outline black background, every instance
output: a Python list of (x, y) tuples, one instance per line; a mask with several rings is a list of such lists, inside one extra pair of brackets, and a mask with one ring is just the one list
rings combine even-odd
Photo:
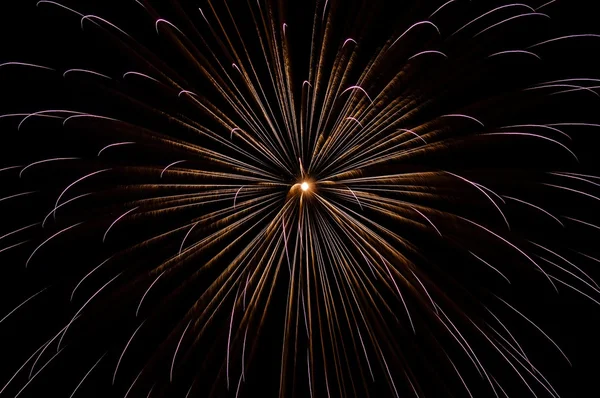
[[(600, 353), (600, 306), (564, 288), (557, 297), (540, 279), (525, 279), (525, 285), (530, 282), (530, 287), (515, 293), (513, 300), (524, 313), (534, 315), (536, 321), (563, 349), (573, 363), (573, 368), (568, 367), (548, 344), (541, 343), (539, 335), (532, 333), (525, 345), (532, 347), (531, 356), (563, 397), (589, 397), (598, 395), (597, 383), (600, 366), (597, 359)], [(0, 62), (13, 61), (33, 62), (51, 66), (61, 70), (71, 67), (87, 67), (109, 73), (114, 65), (126, 64), (125, 54), (121, 59), (99, 59), (95, 56), (103, 52), (93, 46), (102, 45), (90, 34), (82, 35), (75, 18), (61, 18), (55, 10), (35, 8), (35, 2), (24, 0), (0, 4), (2, 19), (0, 26)], [(50, 300), (45, 308), (39, 309), (33, 318), (29, 312), (19, 312), (5, 324), (0, 325), (0, 367), (4, 369), (0, 375), (0, 386), (4, 383), (25, 357), (18, 353), (24, 347), (37, 347), (40, 343), (36, 340), (34, 330), (55, 323), (59, 325), (62, 314), (56, 315)], [(51, 87), (35, 73), (28, 74), (23, 82), (23, 76), (3, 77), (0, 70), (0, 114), (40, 108), (49, 102), (67, 106), (77, 100), (61, 90), (60, 84)], [(65, 157), (73, 153), (70, 149), (83, 149), (86, 140), (58, 142), (53, 130), (38, 132), (31, 136), (17, 131), (14, 124), (0, 121), (0, 168), (17, 163), (22, 164), (42, 158), (49, 148), (63, 147)], [(20, 256), (0, 254), (1, 316), (45, 285), (43, 274), (32, 277), (22, 269), (24, 250)], [(553, 33), (600, 33), (600, 28), (595, 18), (593, 1), (560, 1), (546, 8), (552, 19)], [(561, 77), (578, 76), (600, 77), (597, 60), (600, 49), (599, 38), (597, 43), (567, 44), (560, 48), (563, 53), (552, 58), (554, 72)], [(573, 143), (581, 161), (578, 171), (597, 172), (597, 130), (590, 129), (582, 139)], [(138, 6), (132, 1), (128, 4), (118, 4), (86, 2), (84, 7), (106, 17), (120, 19), (136, 18), (141, 12), (133, 12)], [(24, 225), (23, 220), (28, 218), (28, 208), (37, 204), (23, 199), (19, 211), (1, 212), (0, 233), (11, 230), (11, 225)], [(600, 98), (589, 97), (585, 99), (575, 96), (569, 112), (586, 115), (591, 123), (600, 105)], [(590, 229), (570, 238), (597, 253), (597, 235)], [(88, 369), (93, 363), (89, 358), (80, 364), (69, 364), (62, 372), (78, 371), (71, 384), (79, 380), (82, 368)], [(43, 379), (22, 396), (41, 396), (45, 383), (53, 384), (52, 380)], [(598, 207), (593, 204), (581, 211), (598, 220)], [(138, 26), (141, 37), (154, 34), (153, 30), (129, 21), (134, 26)], [(600, 271), (589, 265), (585, 270), (600, 281)], [(3, 182), (0, 197), (6, 192), (14, 192), (7, 186), (12, 182)], [(75, 257), (85, 257), (84, 249), (75, 249), (71, 254)], [(62, 266), (60, 261), (43, 264), (49, 269)], [(89, 379), (99, 387), (105, 382), (108, 388), (109, 381)], [(128, 115), (132, 120), (143, 119), (143, 115)], [(59, 390), (71, 391), (73, 386), (69, 385)], [(515, 72), (507, 69), (507, 80)], [(561, 198), (547, 198), (550, 203)], [(277, 383), (273, 382), (273, 390), (277, 391)], [(114, 72), (123, 72), (118, 65)], [(530, 155), (535, 163), (535, 155), (533, 151)], [(270, 389), (264, 386), (266, 396)], [(580, 71), (576, 75), (567, 71)], [(165, 156), (164, 162), (173, 159)], [(19, 324), (27, 327), (15, 328)]]

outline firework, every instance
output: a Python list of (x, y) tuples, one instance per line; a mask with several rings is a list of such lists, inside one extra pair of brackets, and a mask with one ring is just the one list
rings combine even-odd
[(597, 229), (598, 178), (590, 170), (586, 138), (600, 126), (582, 104), (598, 96), (595, 76), (577, 73), (578, 62), (560, 63), (571, 44), (598, 46), (600, 34), (561, 32), (551, 21), (556, 1), (534, 6), (519, 3), (479, 4), (455, 0), (410, 3), (400, 14), (387, 4), (356, 1), (285, 2), (276, 0), (177, 2), (133, 1), (78, 5), (73, 2), (40, 1), (27, 5), (24, 16), (62, 27), (50, 41), (61, 52), (25, 51), (23, 58), (0, 61), (0, 77), (8, 83), (0, 123), (13, 136), (0, 169), (3, 185), (0, 206), (11, 214), (0, 231), (0, 257), (11, 269), (9, 283), (23, 279), (25, 288), (10, 296), (0, 327), (21, 334), (1, 382), (0, 396), (38, 394), (45, 382), (55, 395), (148, 397), (327, 396), (560, 396), (535, 348), (542, 345), (553, 362), (572, 364), (567, 351), (539, 323), (521, 294), (545, 298), (566, 290), (597, 304), (600, 288), (589, 271), (598, 260), (590, 245), (578, 238)]

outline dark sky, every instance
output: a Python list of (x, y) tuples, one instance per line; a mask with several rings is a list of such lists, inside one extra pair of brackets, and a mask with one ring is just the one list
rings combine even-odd
[[(568, 367), (556, 352), (538, 333), (524, 332), (522, 344), (562, 397), (591, 397), (597, 390), (598, 357), (600, 353), (600, 306), (563, 287), (557, 296), (542, 278), (516, 272), (513, 276), (521, 280), (513, 290), (498, 289), (508, 294), (523, 312), (534, 316), (537, 324), (553, 338), (570, 358), (574, 366)], [(99, 263), (110, 251), (126, 245), (132, 238), (122, 234), (111, 246), (98, 249), (88, 242), (87, 232), (70, 240), (68, 245), (49, 251), (32, 272), (23, 270), (23, 264), (34, 246), (10, 254), (0, 253), (0, 318), (30, 295), (56, 280), (64, 289), (56, 289), (33, 310), (19, 311), (0, 328), (0, 388), (32, 350), (44, 341), (36, 331), (54, 329), (72, 314), (73, 307), (59, 305), (71, 291), (69, 273), (80, 274), (80, 263)], [(87, 67), (113, 75), (122, 74), (130, 58), (89, 30), (83, 34), (74, 18), (64, 18), (64, 14), (50, 7), (43, 11), (31, 0), (22, 0), (0, 5), (0, 63), (17, 60), (47, 65), (61, 70)], [(144, 126), (170, 131), (170, 123), (156, 124), (143, 113), (135, 113), (113, 101), (82, 86), (63, 90), (61, 80), (49, 80), (38, 74), (3, 76), (0, 69), (0, 114), (41, 109), (51, 104), (59, 109), (76, 106), (83, 91), (87, 109), (108, 112)], [(60, 127), (44, 127), (36, 125), (27, 132), (17, 132), (15, 124), (0, 120), (0, 168), (16, 164), (26, 164), (52, 154), (63, 156), (79, 152), (88, 153), (100, 143), (114, 142), (120, 136), (118, 131), (107, 132), (104, 138), (96, 129), (81, 129), (86, 135), (62, 135)], [(545, 57), (543, 67), (530, 64), (526, 70), (515, 70), (510, 61), (485, 81), (500, 91), (503, 85), (537, 75), (567, 77), (581, 76), (598, 77), (600, 38), (560, 45)], [(147, 20), (137, 22), (141, 14), (134, 2), (94, 2), (80, 5), (129, 28), (186, 78), (190, 77), (189, 65), (170, 57), (169, 49), (154, 42), (154, 33)], [(591, 1), (565, 1), (546, 7), (553, 23), (540, 29), (548, 38), (568, 33), (600, 33)], [(36, 397), (50, 390), (70, 394), (74, 384), (101, 354), (101, 350), (89, 356), (75, 354), (70, 362), (61, 362), (60, 377), (38, 380), (21, 396)], [(524, 106), (531, 115), (544, 117), (559, 111), (575, 119), (598, 123), (597, 111), (600, 99), (591, 94), (587, 97), (577, 96), (561, 105)], [(96, 378), (92, 377), (89, 382), (92, 388), (79, 396), (122, 396), (139, 368), (125, 362), (123, 380), (112, 390), (109, 382), (118, 353), (110, 352), (110, 361), (102, 362)], [(577, 131), (573, 146), (580, 158), (580, 165), (559, 164), (577, 172), (593, 174), (597, 172), (597, 130)], [(3, 212), (0, 221), (0, 234), (38, 220), (40, 202), (26, 198)], [(138, 324), (126, 319), (114, 297), (114, 313), (97, 313), (97, 321), (89, 320), (79, 332), (100, 338), (111, 325), (121, 322), (128, 337)], [(504, 156), (510, 144), (482, 159), (476, 154), (452, 154), (431, 160), (430, 167), (442, 167), (448, 162), (454, 166), (492, 164)], [(588, 253), (599, 253), (596, 230), (588, 229), (574, 233), (548, 237), (548, 241), (564, 246), (571, 244)], [(264, 375), (277, 374), (277, 362), (261, 358), (251, 371), (257, 377), (249, 389), (270, 396), (278, 390), (278, 379), (265, 382)], [(516, 165), (515, 175), (520, 175), (519, 162), (531, 169), (542, 168), (555, 160), (555, 151), (538, 153), (535, 146), (528, 146), (522, 154), (510, 152)], [(308, 16), (310, 8), (290, 4), (289, 25), (296, 35), (295, 48), (305, 49), (310, 29), (302, 24)], [(14, 192), (14, 188), (50, 189), (52, 196), (53, 183), (40, 174), (28, 182), (1, 179), (0, 198)], [(176, 150), (161, 152), (160, 147), (132, 159), (141, 164), (151, 158), (159, 158), (163, 164), (179, 159)], [(600, 218), (597, 203), (580, 201), (570, 210), (597, 222)], [(389, 14), (372, 23), (370, 38), (374, 44), (389, 25), (398, 16)], [(143, 99), (168, 111), (179, 106), (149, 88)], [(478, 105), (490, 116), (503, 120), (505, 108), (489, 109), (486, 100)], [(172, 325), (184, 307), (180, 305), (160, 320), (166, 325)], [(544, 197), (547, 206), (563, 209), (561, 195)], [(489, 276), (462, 275), (469, 284), (477, 285), (480, 276), (486, 285), (492, 283)], [(279, 340), (274, 339), (265, 351), (269, 358), (278, 357)], [(588, 261), (586, 271), (600, 282), (600, 271)], [(151, 254), (131, 260), (133, 268), (153, 259)], [(25, 382), (24, 378), (6, 391), (7, 396), (14, 396)], [(132, 286), (121, 293), (139, 294), (148, 285), (144, 279), (143, 287)], [(144, 346), (140, 343), (130, 355), (144, 357)], [(457, 94), (456, 102), (467, 101), (472, 91)], [(68, 180), (73, 171), (66, 167), (57, 169)], [(527, 25), (515, 35), (527, 35), (535, 29)], [(512, 182), (505, 179), (496, 183), (510, 191)], [(291, 57), (300, 64), (303, 51), (296, 50)], [(532, 227), (538, 235), (543, 235), (545, 224)], [(132, 227), (130, 232), (143, 234), (152, 232)], [(98, 183), (109, 187), (114, 181), (107, 178)], [(505, 382), (509, 390), (517, 380), (507, 378)], [(302, 84), (303, 77), (297, 74), (294, 84)], [(182, 387), (176, 392), (183, 398), (186, 389)], [(388, 394), (374, 388), (371, 394)], [(516, 326), (527, 328), (526, 324), (515, 321)], [(129, 176), (118, 181), (127, 185)], [(520, 221), (527, 224), (525, 211)], [(151, 334), (142, 338), (153, 342)], [(222, 337), (216, 330), (215, 341)], [(208, 356), (211, 347), (203, 347)], [(523, 191), (536, 189), (528, 185)], [(67, 251), (68, 259), (60, 258)], [(326, 396), (323, 390), (318, 396)]]

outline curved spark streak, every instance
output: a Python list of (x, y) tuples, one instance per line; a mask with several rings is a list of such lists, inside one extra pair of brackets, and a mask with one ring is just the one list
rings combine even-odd
[(71, 12), (80, 16), (80, 17), (84, 17), (84, 14), (78, 12), (61, 4), (57, 2), (45, 0), (41, 0), (36, 3), (36, 7), (39, 7), (40, 4), (49, 4), (57, 6), (67, 10)]
[(67, 110), (43, 110), (45, 111), (40, 111), (28, 114), (28, 115), (24, 117), (18, 125), (17, 130), (19, 131), (22, 125), (28, 118), (33, 117), (40, 115), (44, 115), (47, 113), (63, 113), (80, 114), (80, 115), (85, 113)]
[(475, 121), (475, 122), (479, 124), (483, 127), (485, 127), (485, 125), (479, 120), (474, 117), (462, 114), (445, 114), (447, 115), (442, 115), (439, 117), (455, 117), (464, 118)]
[(125, 73), (124, 73), (122, 77), (124, 80), (126, 76), (131, 75), (139, 76), (156, 82), (162, 84), (160, 81), (155, 78), (140, 72), (133, 71), (129, 71)]
[(198, 95), (195, 93), (191, 91), (187, 90), (182, 90), (178, 93), (178, 97), (179, 97), (183, 94), (192, 95), (197, 97)]
[(162, 170), (160, 174), (160, 178), (162, 178), (165, 171), (171, 167), (177, 164), (179, 164), (187, 161), (185, 160), (181, 160), (174, 162), (168, 165)]
[(532, 52), (524, 50), (505, 50), (507, 51), (502, 51), (494, 53), (488, 56), (488, 58), (490, 58), (501, 55), (512, 54), (523, 54), (530, 55), (535, 57), (539, 60), (541, 60), (540, 56)]
[(23, 168), (20, 172), (19, 174), (19, 178), (22, 178), (22, 175), (24, 171), (33, 166), (45, 163), (57, 161), (70, 160), (79, 160), (82, 158), (74, 157), (60, 157), (58, 158), (47, 159), (39, 161), (38, 161), (31, 163)]
[(543, 8), (556, 2), (558, 0), (551, 0), (546, 3), (536, 8), (536, 11)]
[(429, 224), (433, 227), (440, 236), (442, 236), (441, 232), (439, 230), (428, 217), (414, 207), (412, 207), (410, 208), (419, 214), (424, 218), (426, 219)]
[(106, 353), (102, 355), (97, 361), (89, 370), (75, 388), (69, 398), (72, 398), (88, 376), (106, 355), (108, 353)]
[(83, 24), (85, 20), (89, 20), (98, 26), (100, 26), (101, 25), (97, 23), (92, 20), (93, 19), (99, 20), (99, 21), (103, 22), (112, 27), (129, 38), (133, 40), (133, 38), (126, 32), (112, 23), (98, 16), (94, 15), (86, 15), (81, 18), (80, 25), (80, 26), (83, 31)]
[(531, 127), (540, 128), (550, 130), (558, 133), (564, 136), (570, 140), (572, 140), (572, 137), (561, 130), (550, 125), (528, 124), (522, 124), (520, 125), (503, 126), (499, 128), (501, 129), (518, 128)]
[(126, 344), (118, 360), (113, 376), (112, 381), (112, 385), (114, 385), (119, 366), (124, 355), (131, 342), (135, 336), (136, 334), (143, 325), (145, 322), (145, 320), (141, 322), (141, 323), (136, 329)]
[(85, 307), (105, 288), (122, 274), (122, 271), (115, 276), (107, 282), (92, 295), (80, 308), (75, 314), (66, 326), (63, 328), (61, 337), (58, 342), (57, 349), (60, 348), (63, 338), (65, 337), (68, 330), (72, 323), (78, 318)]
[(343, 49), (349, 41), (350, 42), (351, 42), (355, 44), (356, 46), (357, 42), (353, 39), (351, 38), (347, 38), (344, 42), (342, 46)]
[(600, 226), (587, 222), (575, 218), (564, 216), (562, 216), (563, 218), (580, 223), (593, 228), (600, 230)]
[(136, 207), (127, 211), (120, 216), (112, 222), (106, 231), (103, 236), (102, 242), (104, 243), (108, 234), (108, 233), (115, 224), (120, 220), (132, 212), (138, 209), (139, 207), (140, 206)]
[(2, 236), (0, 236), (0, 240), (1, 240), (7, 237), (22, 231), (26, 229), (30, 228), (34, 226), (41, 225), (39, 224), (41, 223), (37, 222), (18, 229), (8, 233)]
[(23, 66), (53, 71), (56, 71), (56, 69), (40, 65), (22, 62), (14, 61), (12, 62), (7, 62), (0, 64), (0, 68), (6, 66), (12, 66), (10, 65), (17, 66)]
[(192, 320), (190, 320), (187, 325), (182, 334), (180, 338), (173, 356), (170, 372), (170, 380), (172, 383), (173, 375), (173, 371), (177, 354), (177, 353), (179, 349), (186, 332), (190, 325)]
[(199, 222), (196, 222), (188, 231), (185, 236), (181, 243), (178, 255), (182, 255), (181, 254), (183, 250), (184, 245), (187, 239), (187, 238), (194, 228)]
[(163, 18), (156, 20), (155, 25), (156, 33), (159, 34), (158, 25), (161, 22), (165, 23), (169, 25), (178, 31), (184, 36), (186, 35), (176, 26), (172, 23), (165, 19), (161, 19)]
[(142, 369), (138, 374), (130, 386), (125, 395), (124, 398), (127, 398), (128, 395), (137, 381), (141, 375), (144, 369)]
[(53, 355), (27, 382), (17, 393), (13, 398), (17, 398), (42, 370), (57, 356), (67, 347), (63, 347), (63, 349), (62, 349)]
[(480, 228), (499, 239), (517, 251), (531, 262), (549, 281), (558, 294), (558, 290), (556, 286), (552, 281), (549, 275), (526, 253), (518, 247), (512, 243), (496, 233), (481, 225), (466, 218), (458, 216), (462, 219)]
[(66, 70), (63, 74), (63, 78), (64, 76), (65, 78), (68, 73), (77, 72), (85, 73), (90, 74), (111, 80), (113, 79), (109, 76), (90, 70), (84, 69), (80, 69), (74, 68), (76, 69), (70, 69)]
[(70, 297), (70, 300), (72, 303), (74, 295), (76, 291), (83, 282), (93, 273), (97, 270), (103, 265), (113, 258), (113, 256), (112, 256), (107, 259), (101, 263), (85, 275), (74, 288)]
[(346, 117), (346, 120), (350, 120), (356, 122), (362, 129), (363, 127), (363, 126), (359, 120), (353, 117)]
[(515, 19), (523, 17), (534, 16), (543, 16), (549, 19), (550, 19), (550, 16), (546, 14), (542, 13), (532, 12), (534, 13), (530, 13), (520, 14), (509, 18), (492, 25), (484, 29), (472, 37), (474, 38), (500, 25), (508, 22)]
[(435, 54), (440, 55), (447, 59), (448, 57), (446, 54), (440, 51), (432, 50), (425, 50), (427, 51), (422, 51), (408, 58), (408, 60), (411, 60), (422, 55), (429, 54)]
[(441, 36), (441, 33), (439, 29), (435, 24), (430, 21), (421, 21), (416, 23), (415, 23), (410, 27), (403, 33), (392, 43), (388, 49), (390, 49), (403, 37), (411, 30), (416, 27), (420, 25), (429, 25), (433, 27), (434, 27), (438, 34), (439, 35)]
[(562, 147), (570, 153), (578, 163), (579, 160), (575, 153), (570, 149), (566, 146), (558, 141), (541, 135), (531, 133), (511, 132), (503, 132), (501, 133), (486, 133), (481, 135), (495, 136), (502, 135), (508, 135), (525, 136), (537, 138), (549, 141), (558, 145)]
[(432, 17), (443, 9), (443, 8), (457, 0), (450, 0), (448, 1), (442, 5), (431, 14), (428, 18), (432, 18)]
[(42, 223), (42, 228), (44, 228), (47, 221), (49, 217), (53, 214), (55, 214), (56, 210), (78, 199), (92, 195), (92, 193), (87, 193), (80, 195), (67, 200), (59, 205), (59, 206), (54, 207), (45, 217)]
[(233, 140), (233, 135), (235, 131), (244, 131), (240, 128), (236, 127), (237, 128), (233, 128), (230, 133), (230, 140)]
[(145, 292), (142, 297), (140, 301), (136, 310), (136, 317), (137, 317), (142, 304), (146, 296), (152, 288), (155, 285), (165, 272), (164, 270), (161, 274), (158, 275)]
[(234, 195), (233, 207), (235, 210), (236, 206), (236, 201), (239, 193), (244, 187), (245, 186), (241, 186), (236, 192), (235, 197)]
[(0, 249), (0, 253), (2, 253), (9, 250), (22, 245), (29, 242), (31, 240), (26, 240), (21, 242), (20, 242), (4, 248), (2, 249)]
[(99, 151), (97, 155), (98, 157), (106, 150), (113, 147), (127, 145), (135, 144), (135, 142), (120, 142), (116, 143), (110, 144), (104, 147)]
[(0, 198), (0, 202), (1, 202), (12, 199), (18, 197), (25, 196), (34, 193), (39, 192), (37, 191), (27, 191), (29, 192), (25, 192), (11, 195), (6, 197)]
[(78, 179), (74, 182), (72, 183), (63, 190), (59, 196), (55, 204), (55, 207), (53, 211), (54, 217), (56, 217), (56, 210), (59, 206), (59, 203), (62, 198), (67, 191), (76, 184), (86, 179), (95, 175), (112, 169), (108, 168), (107, 169), (103, 169), (98, 171), (93, 172), (82, 177)]
[(70, 119), (79, 118), (91, 118), (107, 120), (115, 121), (120, 122), (120, 120), (113, 118), (104, 116), (89, 114), (79, 114), (71, 116), (70, 116), (64, 119), (63, 124), (64, 127), (66, 123), (66, 122), (70, 120)]
[(398, 129), (398, 131), (400, 131), (412, 134), (417, 138), (424, 142), (422, 143), (428, 144), (426, 140), (422, 138), (422, 136), (418, 134), (411, 130), (407, 129)]
[[(510, 226), (507, 219), (504, 214), (500, 208), (492, 198), (487, 194), (483, 188), (485, 188), (484, 186), (473, 182), (465, 178), (453, 173), (449, 172), (445, 172), (456, 177), (468, 183), (473, 186), (486, 196), (488, 199), (494, 206), (499, 212), (503, 218), (509, 230), (510, 230)], [(487, 191), (494, 192), (490, 190), (486, 188)], [(493, 193), (497, 196), (500, 196), (495, 193)]]
[(46, 287), (31, 296), (18, 305), (11, 311), (1, 319), (0, 320), (0, 324), (21, 307), (41, 293), (48, 289), (48, 287)]
[(571, 35), (567, 35), (551, 39), (537, 43), (526, 48), (528, 49), (554, 42), (567, 39), (580, 38), (588, 37), (591, 38), (600, 38), (600, 34), (575, 34)]
[(48, 238), (38, 246), (36, 248), (29, 257), (27, 261), (26, 262), (25, 267), (27, 268), (28, 265), (30, 261), (37, 251), (48, 242), (55, 237), (65, 232), (82, 224), (84, 222), (79, 222), (79, 223), (72, 225), (57, 232)]
[(568, 363), (572, 367), (572, 363), (563, 351), (558, 345), (558, 344), (553, 341), (543, 330), (527, 317), (507, 302), (498, 296), (494, 295), (495, 297), (506, 305), (537, 329), (538, 331), (544, 335), (549, 342), (553, 344), (565, 359)]
[(495, 12), (506, 8), (515, 7), (521, 7), (528, 8), (531, 12), (535, 12), (535, 9), (530, 6), (526, 4), (520, 3), (515, 3), (513, 4), (509, 4), (500, 6), (493, 9), (472, 20), (453, 33), (453, 34), (449, 36), (451, 37), (455, 35), (463, 30), (472, 24), (485, 17)]
[(537, 209), (550, 217), (556, 221), (563, 227), (565, 227), (563, 223), (556, 217), (547, 211), (540, 207), (533, 204), (520, 199), (504, 195), (501, 195), (505, 198), (513, 200), (527, 205)]
[(491, 265), (480, 257), (478, 256), (474, 253), (470, 251), (469, 252), (469, 253), (479, 260), (485, 265), (492, 269), (493, 270), (501, 276), (510, 284), (511, 284), (510, 280), (501, 272), (496, 268)]
[(342, 95), (348, 91), (351, 90), (360, 90), (369, 100), (372, 105), (373, 103), (373, 101), (369, 95), (366, 90), (365, 90), (361, 87), (357, 85), (355, 85), (347, 88), (343, 91), (342, 92), (340, 95)]
[[(20, 165), (16, 165), (14, 166), (10, 166), (2, 168), (0, 168), (0, 172), (6, 171), (14, 169), (17, 169), (22, 167), (24, 167)], [(1, 115), (0, 117), (1, 119)]]

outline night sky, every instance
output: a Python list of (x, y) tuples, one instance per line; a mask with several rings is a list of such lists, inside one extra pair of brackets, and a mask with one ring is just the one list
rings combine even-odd
[[(138, 309), (138, 302), (185, 239), (194, 244), (219, 229), (208, 222), (188, 230), (198, 216), (229, 210), (216, 199), (240, 194), (238, 205), (255, 194), (237, 189), (255, 184), (218, 175), (234, 170), (230, 165), (192, 154), (196, 146), (246, 161), (226, 143), (215, 143), (180, 125), (178, 120), (230, 136), (221, 123), (199, 111), (197, 104), (173, 93), (170, 83), (192, 88), (234, 124), (243, 120), (194, 64), (184, 58), (186, 40), (179, 47), (156, 32), (151, 18), (135, 0), (64, 2), (86, 15), (91, 12), (120, 26), (146, 47), (140, 59), (130, 51), (123, 36), (86, 22), (82, 32), (78, 18), (53, 5), (21, 0), (0, 4), (0, 63), (17, 61), (52, 67), (59, 72), (13, 66), (0, 67), (0, 115), (49, 109), (73, 109), (126, 121), (74, 118), (65, 126), (54, 118), (30, 118), (18, 129), (22, 117), (0, 117), (0, 236), (44, 220), (64, 188), (84, 174), (103, 171), (64, 198), (96, 193), (75, 201), (43, 230), (37, 225), (0, 241), (0, 319), (41, 289), (47, 289), (0, 323), (0, 390), (38, 347), (58, 333), (95, 291), (116, 276), (115, 283), (89, 305), (65, 336), (65, 350), (26, 387), (31, 363), (0, 393), (0, 397), (69, 396), (87, 371), (102, 358), (74, 397), (123, 397), (139, 375), (128, 397), (165, 396), (235, 396), (239, 375), (243, 333), (232, 340), (231, 385), (224, 355), (230, 324), (241, 322), (241, 304), (233, 318), (230, 310), (243, 293), (245, 273), (234, 287), (225, 284), (225, 270), (241, 250), (219, 253), (226, 244), (251, 245), (253, 225), (228, 235), (173, 266)], [(449, 140), (443, 149), (419, 152), (412, 157), (361, 169), (361, 177), (370, 178), (398, 173), (450, 171), (466, 174), (506, 197), (528, 198), (560, 218), (566, 229), (537, 211), (507, 199), (503, 207), (513, 227), (508, 232), (496, 209), (479, 192), (463, 182), (436, 179), (423, 185), (446, 198), (418, 197), (417, 205), (471, 217), (526, 247), (533, 240), (569, 258), (600, 283), (600, 263), (578, 253), (600, 258), (599, 229), (562, 218), (566, 216), (600, 226), (599, 185), (575, 180), (569, 187), (586, 191), (587, 196), (552, 188), (548, 170), (598, 175), (599, 128), (570, 126), (568, 146), (578, 157), (578, 163), (559, 146), (537, 140), (475, 138), (477, 124), (438, 116), (453, 113), (476, 114), (492, 132), (495, 126), (573, 122), (600, 123), (598, 90), (556, 95), (549, 91), (521, 91), (537, 83), (577, 77), (600, 78), (600, 38), (571, 39), (539, 50), (540, 59), (525, 55), (497, 57), (492, 61), (482, 56), (501, 48), (520, 48), (565, 34), (600, 33), (591, 1), (559, 1), (541, 9), (552, 18), (539, 17), (481, 36), (444, 40), (450, 32), (488, 10), (509, 2), (460, 0), (432, 19), (442, 32), (424, 29), (398, 42), (395, 55), (376, 67), (368, 83), (380, 90), (405, 66), (407, 56), (428, 49), (443, 49), (449, 59), (419, 59), (406, 68), (408, 91), (397, 90), (380, 102), (385, 106), (406, 93), (422, 105), (402, 128), (429, 128)], [(600, 347), (600, 294), (588, 288), (589, 299), (557, 282), (558, 295), (547, 278), (503, 244), (473, 227), (439, 216), (443, 240), (433, 231), (387, 217), (368, 207), (359, 182), (336, 178), (329, 187), (318, 178), (345, 157), (336, 151), (314, 174), (315, 193), (295, 202), (293, 186), (304, 178), (300, 169), (287, 174), (271, 163), (265, 170), (289, 185), (258, 203), (293, 203), (323, 212), (327, 209), (316, 197), (337, 186), (353, 187), (365, 206), (347, 192), (339, 194), (345, 207), (408, 239), (420, 252), (406, 257), (441, 290), (435, 293), (455, 300), (451, 310), (488, 320), (482, 305), (502, 315), (529, 358), (562, 397), (596, 397)], [(247, 322), (249, 332), (258, 331), (239, 396), (277, 396), (280, 392), (282, 345), (298, 356), (297, 365), (285, 368), (285, 396), (352, 396), (395, 397), (380, 360), (372, 383), (360, 348), (336, 349), (356, 336), (346, 325), (339, 326), (337, 341), (322, 333), (311, 364), (316, 377), (308, 381), (302, 298), (293, 301), (295, 342), (281, 335), (289, 297), (286, 251), (278, 245), (263, 250), (281, 262), (281, 273), (265, 273), (263, 290), (271, 296), (260, 296), (252, 306), (259, 315)], [(368, 316), (391, 366), (399, 397), (414, 396), (400, 364), (407, 364), (424, 397), (469, 396), (443, 355), (451, 354), (475, 397), (494, 396), (463, 351), (427, 315), (427, 296), (408, 297), (419, 331), (432, 327), (434, 332), (412, 334), (404, 308), (385, 272), (364, 291), (379, 292)], [(333, 66), (338, 48), (349, 35), (362, 38), (346, 80), (355, 83), (389, 37), (395, 37), (442, 5), (443, 1), (360, 2), (329, 1), (329, 36), (334, 49), (323, 60)], [(273, 2), (276, 20), (287, 23), (291, 92), (302, 93), (309, 72), (315, 2)], [(182, 194), (195, 184), (234, 184), (233, 192), (215, 191), (215, 202), (160, 214), (162, 203), (135, 202), (158, 194), (162, 183), (167, 194)], [(276, 96), (252, 20), (244, 4), (228, 1), (239, 25), (223, 22), (226, 32), (240, 31), (269, 99)], [(212, 37), (196, 8), (210, 9), (207, 1), (155, 2), (157, 13), (194, 37)], [(532, 396), (506, 363), (488, 348), (481, 348), (479, 359), (494, 373), (510, 397)], [(493, 297), (503, 297), (551, 336), (572, 362), (572, 367), (537, 330)], [(178, 358), (174, 381), (168, 379), (175, 346), (189, 347), (194, 337), (183, 332), (199, 318), (197, 345)], [(128, 71), (152, 72), (151, 64), (178, 74), (158, 85), (137, 76), (122, 77)], [(209, 320), (189, 311), (223, 295), (223, 304)], [(505, 272), (510, 285), (468, 254), (476, 251)], [(118, 261), (111, 261), (70, 296), (82, 277), (117, 252)], [(74, 73), (66, 79), (61, 73), (71, 68), (90, 69), (115, 78), (111, 80)], [(139, 242), (186, 225), (174, 238), (160, 239), (128, 251)], [(292, 210), (286, 244), (305, 232), (294, 230), (301, 210)], [(77, 157), (32, 168), (19, 175), (24, 165), (51, 157)], [(332, 291), (330, 298), (341, 314), (348, 291)], [(355, 246), (349, 250), (368, 276), (363, 249)], [(334, 280), (320, 280), (317, 272), (311, 289), (327, 291)], [(325, 104), (320, 96), (315, 110), (344, 114), (345, 110)], [(55, 231), (83, 222), (35, 252)], [(35, 372), (57, 352), (56, 340), (36, 365)], [(176, 4), (189, 14), (198, 31), (178, 17)], [(552, 255), (534, 247), (530, 252), (568, 267)], [(142, 326), (121, 362), (119, 355), (142, 321)], [(319, 375), (329, 366), (330, 378), (341, 377), (343, 388)], [(97, 157), (98, 150), (116, 142), (126, 144)], [(333, 368), (332, 350), (341, 354), (343, 366)], [(255, 150), (241, 136), (233, 143), (248, 151)], [(563, 279), (575, 287), (591, 286), (576, 278)], [(222, 1), (214, 1), (217, 15), (227, 13)], [(224, 65), (232, 64), (224, 49), (217, 52)], [(307, 97), (295, 95), (295, 109), (300, 109)], [(131, 209), (133, 216), (120, 223), (112, 222)], [(230, 45), (212, 38), (207, 44), (215, 48)], [(341, 226), (330, 229), (348, 244)], [(540, 385), (534, 386), (537, 396), (551, 396)], [(161, 168), (173, 164), (173, 171), (160, 178)], [(470, 333), (477, 347), (484, 347), (480, 336)], [(314, 312), (326, 308), (315, 299)], [(214, 283), (228, 288), (210, 290)], [(111, 384), (117, 361), (119, 372)], [(216, 175), (195, 174), (200, 169)]]

